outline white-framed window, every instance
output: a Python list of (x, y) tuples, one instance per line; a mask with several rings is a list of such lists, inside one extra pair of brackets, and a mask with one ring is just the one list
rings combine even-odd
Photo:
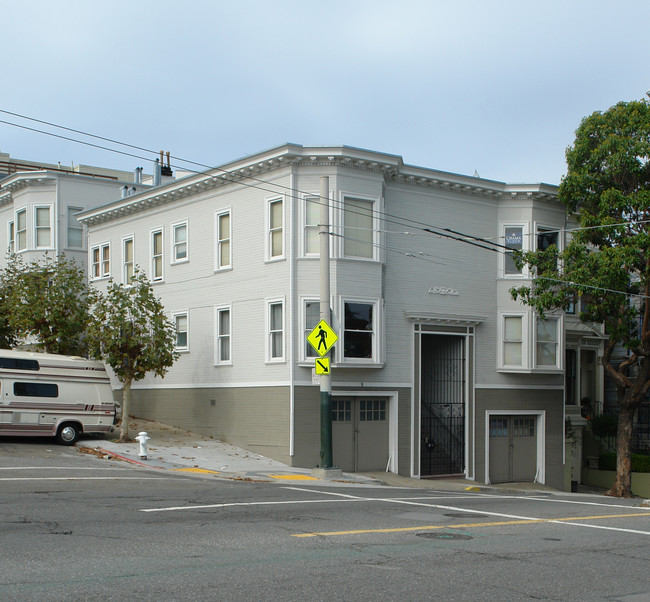
[(51, 221), (52, 211), (50, 206), (38, 206), (34, 208), (34, 234), (35, 248), (39, 249), (43, 248), (48, 249), (52, 247), (52, 225)]
[(164, 265), (163, 258), (163, 233), (162, 229), (159, 229), (151, 231), (151, 278), (152, 282), (158, 282), (163, 280), (164, 273), (163, 270)]
[(343, 213), (343, 256), (367, 259), (374, 259), (376, 255), (375, 250), (376, 237), (375, 232), (374, 201), (365, 199), (345, 197)]
[(16, 251), (19, 252), (27, 249), (27, 220), (26, 222), (27, 212), (26, 208), (20, 210), (15, 213)]
[(267, 300), (267, 326), (268, 330), (267, 347), (267, 362), (275, 362), (284, 361), (285, 357), (284, 330), (285, 315), (284, 314), (284, 304), (283, 300), (273, 299), (275, 300)]
[(77, 219), (76, 214), (82, 211), (84, 208), (68, 206), (67, 209), (67, 244), (68, 248), (80, 249), (84, 248), (83, 226)]
[(189, 352), (189, 314), (187, 310), (180, 312), (176, 312), (172, 314), (172, 318), (175, 328), (175, 350), (179, 352)]
[(134, 236), (123, 238), (122, 243), (122, 278), (124, 284), (129, 284), (133, 278), (135, 269), (134, 256)]
[(284, 240), (283, 217), (283, 198), (275, 198), (273, 199), (267, 199), (266, 215), (267, 229), (267, 233), (266, 256), (267, 260), (274, 260), (284, 258)]
[(560, 353), (561, 329), (562, 323), (561, 319), (557, 317), (547, 316), (543, 318), (536, 316), (535, 323), (535, 367), (539, 369), (558, 369), (562, 368), (562, 354)]
[(186, 262), (189, 260), (188, 249), (188, 221), (177, 223), (172, 225), (172, 263), (177, 263)]
[(7, 251), (10, 255), (15, 253), (15, 224), (14, 220), (8, 221), (8, 242)]
[(502, 318), (502, 365), (505, 367), (513, 367), (524, 368), (526, 357), (525, 350), (525, 324), (524, 315), (504, 315)]
[(527, 234), (527, 229), (525, 224), (506, 224), (502, 226), (502, 233), (504, 244), (506, 248), (502, 254), (502, 272), (505, 277), (520, 277), (524, 275), (523, 270), (517, 268), (514, 259), (514, 251), (528, 250), (525, 242)]
[(231, 213), (230, 209), (215, 212), (215, 271), (227, 269), (231, 269), (232, 265), (232, 234)]
[(90, 252), (91, 276), (92, 279), (110, 278), (110, 243), (104, 243), (99, 245), (92, 247)]
[(232, 337), (231, 310), (230, 306), (215, 307), (215, 365), (228, 365), (232, 364)]
[(377, 328), (378, 320), (377, 303), (373, 301), (343, 300), (343, 338), (342, 345), (343, 361), (377, 362)]
[(304, 200), (304, 238), (303, 242), (305, 255), (319, 256), (320, 252), (320, 197), (316, 196), (307, 196)]
[(319, 357), (319, 355), (313, 347), (307, 340), (307, 337), (316, 326), (320, 320), (320, 300), (304, 299), (304, 333), (305, 355), (305, 359), (307, 359)]
[[(557, 228), (553, 228), (541, 226), (537, 226), (537, 231), (535, 245), (536, 243), (536, 250), (543, 251), (554, 245), (559, 253), (561, 250), (562, 240), (559, 234), (559, 230)], [(551, 267), (556, 267), (557, 265)]]

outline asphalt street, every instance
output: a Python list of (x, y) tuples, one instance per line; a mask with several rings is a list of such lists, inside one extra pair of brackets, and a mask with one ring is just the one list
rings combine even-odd
[(599, 495), (565, 494), (542, 491), (517, 493), (387, 487), (376, 482), (336, 483), (297, 478), (277, 482), (218, 478), (209, 473), (189, 473), (106, 459), (41, 440), (0, 440), (0, 501), (2, 505), (0, 568), (0, 599), (5, 600), (453, 600), (646, 600), (650, 598), (650, 509), (642, 506), (642, 500), (618, 500)]

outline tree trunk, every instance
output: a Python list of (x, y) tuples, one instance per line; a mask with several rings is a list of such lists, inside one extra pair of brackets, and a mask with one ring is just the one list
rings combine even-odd
[(629, 403), (624, 403), (619, 406), (618, 426), (616, 447), (617, 451), (617, 470), (616, 479), (612, 487), (607, 493), (612, 496), (629, 498), (633, 496), (631, 489), (631, 450), (633, 422), (635, 406), (630, 407)]
[(130, 401), (131, 379), (126, 379), (123, 384), (122, 411), (122, 418), (119, 442), (126, 442), (130, 441), (129, 432)]

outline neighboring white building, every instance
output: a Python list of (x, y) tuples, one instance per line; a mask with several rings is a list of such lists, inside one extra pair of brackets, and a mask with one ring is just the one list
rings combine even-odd
[[(293, 465), (310, 467), (319, 464), (320, 432), (318, 379), (314, 376), (314, 355), (304, 338), (318, 321), (319, 278), (318, 197), (321, 176), (329, 176), (330, 189), (332, 326), (340, 338), (332, 355), (334, 462), (346, 470), (387, 470), (418, 477), (458, 474), (483, 482), (536, 480), (559, 488), (563, 487), (565, 414), (565, 342), (582, 358), (599, 347), (588, 333), (566, 335), (566, 316), (556, 313), (542, 320), (529, 308), (512, 300), (509, 289), (530, 281), (530, 274), (516, 270), (508, 249), (531, 249), (554, 241), (562, 247), (565, 209), (556, 199), (557, 187), (541, 184), (513, 185), (406, 165), (399, 156), (346, 147), (309, 147), (286, 145), (82, 212), (80, 219), (87, 229), (91, 281), (101, 287), (111, 278), (126, 283), (137, 265), (146, 272), (176, 325), (180, 358), (164, 379), (150, 378), (133, 385), (133, 413), (211, 435)], [(575, 371), (590, 369), (582, 360), (572, 360)], [(95, 257), (106, 258), (95, 270)], [(575, 383), (588, 382), (578, 373)]]
[[(84, 227), (75, 216), (83, 210), (99, 206), (151, 187), (140, 183), (134, 183), (132, 173), (130, 182), (119, 180), (106, 169), (101, 169), (102, 175), (81, 174), (56, 170), (16, 171), (0, 180), (0, 232), (1, 266), (5, 264), (6, 253), (15, 253), (27, 261), (41, 261), (45, 256), (56, 257), (63, 254), (85, 266), (88, 253), (86, 244), (87, 238)], [(92, 257), (93, 269), (100, 269), (106, 258)], [(115, 172), (121, 175), (129, 175), (125, 172)]]

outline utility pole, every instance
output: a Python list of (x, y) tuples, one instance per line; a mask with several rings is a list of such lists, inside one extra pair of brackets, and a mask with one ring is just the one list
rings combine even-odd
[[(329, 324), (331, 319), (330, 310), (330, 254), (329, 250), (330, 244), (329, 205), (329, 176), (320, 176), (320, 223), (319, 227), (320, 247), (320, 319)], [(328, 373), (320, 375), (320, 411), (321, 433), (321, 447), (320, 451), (321, 467), (327, 469), (332, 467), (332, 433), (331, 410), (331, 369)], [(326, 357), (330, 355), (328, 350)]]

